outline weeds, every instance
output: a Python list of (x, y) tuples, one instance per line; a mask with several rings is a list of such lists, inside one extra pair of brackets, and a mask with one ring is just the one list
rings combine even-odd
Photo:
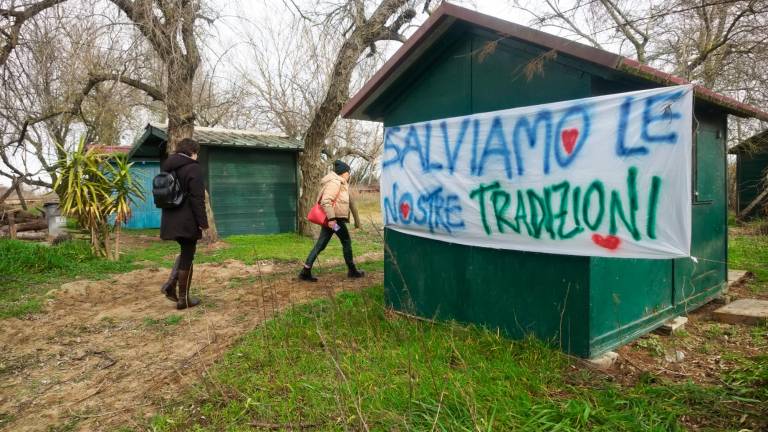
[(56, 286), (56, 282), (81, 276), (96, 278), (112, 273), (127, 271), (133, 267), (128, 262), (111, 262), (94, 257), (87, 242), (81, 241), (68, 241), (55, 246), (50, 246), (13, 240), (0, 240), (0, 318), (15, 317), (37, 312), (42, 308), (45, 293)]
[(247, 429), (257, 424), (285, 430), (311, 424), (313, 430), (599, 430), (607, 431), (638, 430), (674, 431), (693, 426), (720, 430), (739, 426), (745, 411), (753, 422), (767, 415), (768, 397), (764, 392), (766, 367), (761, 359), (743, 360), (743, 367), (724, 378), (731, 385), (724, 387), (669, 383), (648, 372), (633, 386), (621, 387), (593, 372), (574, 368), (571, 358), (533, 339), (514, 341), (477, 327), (416, 321), (389, 314), (382, 304), (382, 286), (359, 293), (349, 293), (294, 308), (249, 334), (208, 373), (203, 383), (175, 408), (162, 413), (151, 421), (155, 431), (201, 430), (208, 431)]

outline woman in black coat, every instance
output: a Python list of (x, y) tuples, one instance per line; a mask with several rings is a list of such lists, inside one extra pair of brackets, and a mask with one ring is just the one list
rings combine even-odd
[[(162, 210), (160, 237), (164, 240), (175, 240), (180, 246), (180, 251), (168, 281), (162, 286), (161, 291), (168, 299), (177, 303), (177, 310), (195, 306), (201, 302), (198, 298), (189, 297), (189, 292), (193, 271), (193, 261), (196, 249), (197, 241), (202, 238), (202, 230), (208, 229), (208, 222), (205, 210), (205, 189), (201, 167), (198, 162), (199, 144), (191, 139), (184, 139), (177, 144), (176, 152), (168, 157), (161, 166), (162, 171), (173, 173), (178, 179), (185, 197), (181, 205), (177, 207)], [(175, 293), (178, 284), (178, 295)]]

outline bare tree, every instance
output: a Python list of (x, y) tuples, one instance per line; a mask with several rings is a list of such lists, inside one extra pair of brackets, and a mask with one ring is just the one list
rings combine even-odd
[[(515, 0), (514, 4), (532, 15), (531, 25), (554, 28), (599, 48), (618, 45), (621, 52), (648, 64), (729, 95), (739, 100), (759, 106), (768, 102), (765, 80), (768, 63), (765, 46), (768, 41), (768, 0), (675, 0), (671, 1), (645, 0), (578, 0), (570, 8), (561, 8), (556, 0), (546, 0), (542, 3), (519, 0)], [(740, 120), (735, 122), (730, 135), (732, 144), (753, 133), (760, 127)], [(627, 44), (631, 48), (625, 52)]]
[[(0, 175), (12, 178), (21, 178), (25, 184), (51, 188), (56, 178), (56, 162), (63, 158), (68, 143), (75, 141), (74, 135), (85, 135), (89, 141), (114, 142), (133, 116), (133, 108), (144, 103), (143, 96), (128, 87), (106, 83), (108, 77), (92, 75), (91, 70), (101, 69), (108, 64), (122, 64), (127, 75), (140, 55), (135, 46), (126, 46), (119, 27), (87, 20), (94, 12), (91, 4), (69, 4), (66, 14), (59, 8), (48, 9), (28, 20), (25, 29), (24, 44), (12, 52), (0, 70), (2, 79), (0, 101)], [(129, 80), (124, 74), (119, 80)]]
[[(422, 4), (424, 12), (429, 9), (429, 2), (417, 2), (405, 0), (384, 0), (372, 2), (361, 0), (337, 0), (317, 3), (312, 9), (301, 9), (291, 2), (300, 18), (321, 28), (324, 35), (340, 35), (333, 48), (327, 70), (322, 68), (314, 75), (325, 81), (319, 97), (315, 94), (291, 93), (292, 97), (304, 98), (312, 109), (305, 128), (301, 126), (293, 134), (303, 131), (304, 151), (300, 156), (302, 194), (299, 204), (299, 214), (307, 214), (317, 194), (321, 177), (326, 173), (328, 156), (339, 157), (345, 154), (370, 157), (353, 146), (328, 146), (334, 144), (332, 132), (338, 123), (338, 117), (344, 103), (349, 99), (351, 86), (363, 55), (374, 56), (378, 54), (377, 43), (385, 41), (404, 41), (403, 29), (417, 14), (417, 7)], [(280, 85), (270, 85), (263, 88), (266, 93), (279, 93), (290, 87), (291, 82), (285, 82)], [(300, 227), (301, 233), (310, 234), (312, 226), (301, 218)], [(291, 111), (279, 109), (275, 111), (284, 113), (277, 119), (280, 123), (291, 118)]]
[(58, 4), (62, 3), (67, 0), (44, 0), (32, 3), (17, 3), (12, 0), (10, 2), (6, 1), (0, 2), (0, 35), (2, 36), (0, 48), (0, 67), (4, 65), (11, 53), (19, 43), (22, 28), (28, 20), (45, 10)]

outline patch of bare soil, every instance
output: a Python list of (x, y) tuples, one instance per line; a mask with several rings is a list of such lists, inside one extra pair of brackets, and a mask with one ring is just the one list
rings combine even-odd
[(193, 292), (204, 300), (200, 306), (180, 312), (160, 294), (159, 288), (167, 276), (168, 269), (143, 269), (98, 281), (79, 281), (66, 284), (56, 291), (45, 312), (28, 319), (3, 320), (0, 336), (0, 429), (12, 431), (81, 430), (112, 430), (121, 425), (129, 425), (142, 415), (151, 416), (193, 382), (242, 335), (287, 307), (347, 290), (356, 290), (379, 282), (384, 278), (380, 272), (359, 280), (348, 280), (345, 273), (324, 274), (318, 283), (303, 283), (295, 277), (294, 266), (264, 262), (249, 266), (235, 260), (220, 264), (195, 265)]
[[(712, 312), (724, 305), (720, 302), (714, 301), (688, 313), (688, 321), (683, 332), (677, 335), (667, 335), (651, 334), (619, 349), (618, 378), (622, 381), (634, 383), (643, 372), (650, 372), (674, 381), (684, 381), (691, 380), (698, 383), (723, 384), (720, 378), (723, 372), (735, 368), (739, 357), (753, 357), (765, 352), (768, 347), (768, 334), (750, 325), (719, 323)], [(764, 298), (764, 295), (757, 295), (746, 287), (754, 276), (748, 273), (745, 277), (729, 285), (727, 296), (733, 300), (744, 298)]]
[(752, 326), (720, 323), (714, 319), (712, 312), (723, 305), (714, 303), (710, 303), (688, 314), (689, 320), (682, 334), (669, 336), (651, 333), (617, 350), (620, 356), (614, 372), (617, 379), (630, 385), (635, 383), (645, 371), (672, 381), (683, 382), (690, 380), (696, 383), (722, 385), (721, 377), (723, 373), (738, 366), (738, 358), (753, 357), (764, 353), (768, 346), (768, 336), (757, 331)]

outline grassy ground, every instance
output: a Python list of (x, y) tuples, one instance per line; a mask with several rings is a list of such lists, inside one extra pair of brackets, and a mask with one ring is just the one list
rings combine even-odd
[(39, 311), (46, 293), (60, 282), (80, 277), (100, 278), (107, 274), (127, 271), (133, 268), (129, 260), (122, 260), (117, 263), (95, 258), (91, 253), (87, 242), (76, 241), (63, 243), (57, 246), (49, 246), (20, 241), (0, 239), (0, 318), (21, 316)]
[[(91, 256), (87, 241), (65, 242), (57, 246), (50, 246), (34, 243), (0, 239), (0, 318), (17, 317), (40, 311), (47, 292), (67, 281), (78, 279), (102, 279), (114, 274), (149, 266), (170, 266), (178, 251), (177, 243), (157, 241), (159, 230), (125, 230), (123, 235), (125, 240), (119, 261), (108, 261)], [(255, 235), (233, 236), (224, 239), (221, 245), (211, 248), (199, 247), (196, 262), (200, 263), (224, 261), (234, 259), (250, 264), (257, 260), (271, 260), (301, 263), (314, 244), (314, 239), (293, 234), (277, 234), (273, 235)], [(370, 229), (352, 230), (354, 250), (357, 255), (381, 250), (381, 238)], [(341, 247), (339, 241), (331, 241), (323, 255), (341, 257)]]
[(526, 430), (646, 430), (669, 431), (695, 425), (710, 430), (741, 429), (743, 420), (768, 417), (768, 361), (764, 359), (745, 360), (740, 367), (722, 374), (723, 386), (670, 383), (649, 374), (633, 386), (624, 387), (599, 374), (577, 366), (576, 361), (534, 340), (512, 342), (490, 331), (453, 324), (431, 324), (388, 315), (381, 302), (382, 288), (378, 286), (359, 293), (342, 294), (336, 298), (298, 307), (245, 337), (178, 406), (153, 419), (150, 429), (158, 431), (285, 430), (438, 430), (447, 431)]
[(729, 238), (729, 268), (747, 270), (753, 273), (756, 277), (747, 285), (754, 293), (768, 293), (768, 235), (761, 233), (761, 227), (768, 227), (768, 220), (756, 220), (738, 227), (732, 228)]
[[(160, 431), (279, 430), (578, 430), (759, 430), (768, 429), (768, 355), (739, 355), (730, 345), (739, 333), (755, 352), (768, 350), (768, 328), (704, 324), (704, 335), (684, 334), (662, 340), (653, 334), (630, 347), (663, 359), (666, 350), (682, 347), (718, 364), (705, 380), (682, 378), (672, 380), (651, 370), (629, 379), (593, 372), (579, 362), (535, 340), (510, 341), (493, 332), (452, 323), (438, 324), (410, 320), (389, 314), (383, 306), (381, 285), (356, 293), (349, 293), (296, 308), (248, 334), (202, 378), (201, 383), (148, 423), (147, 429)], [(169, 265), (177, 249), (174, 243), (154, 241), (156, 230), (127, 233), (125, 252), (118, 263), (91, 258), (85, 243), (71, 242), (54, 248), (0, 239), (0, 317), (19, 316), (39, 310), (47, 290), (64, 281), (79, 278), (96, 278), (144, 266)], [(219, 247), (200, 250), (198, 262), (219, 262), (234, 258), (249, 263), (258, 260), (301, 261), (314, 241), (294, 235), (232, 236)], [(768, 237), (756, 235), (750, 227), (736, 227), (729, 239), (730, 267), (751, 270), (756, 276), (749, 289), (768, 293)], [(356, 254), (381, 250), (380, 236), (371, 228), (353, 232)], [(163, 320), (148, 320), (142, 324), (147, 328), (170, 329), (179, 324), (179, 314)], [(375, 200), (361, 206), (364, 220), (377, 220)], [(326, 254), (341, 256), (339, 243), (333, 240)], [(381, 269), (381, 261), (367, 264), (369, 269)], [(342, 266), (325, 271), (343, 271)]]

